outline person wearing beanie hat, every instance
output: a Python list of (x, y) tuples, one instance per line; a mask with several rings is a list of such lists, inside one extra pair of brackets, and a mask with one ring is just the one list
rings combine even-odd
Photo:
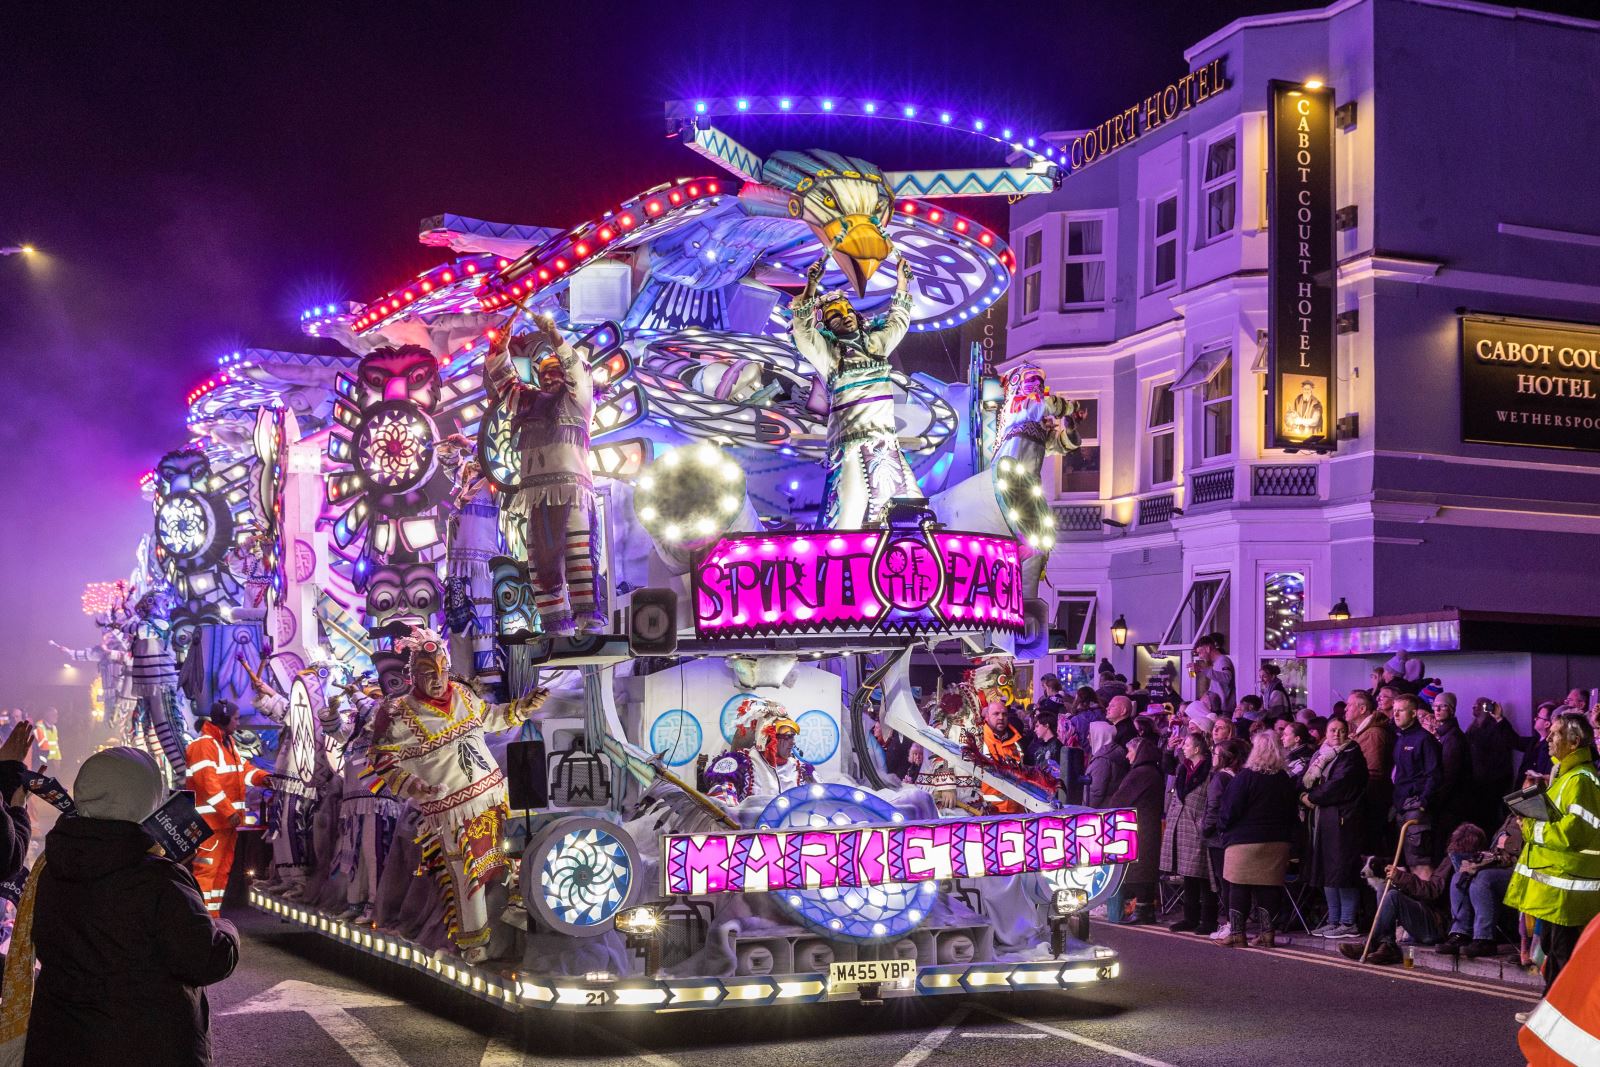
[(238, 934), (230, 923), (209, 917), (194, 877), (182, 866), (163, 856), (140, 824), (163, 800), (165, 793), (159, 767), (149, 754), (120, 746), (87, 758), (73, 786), (80, 816), (60, 819), (47, 836), (34, 905), (32, 939), (40, 968), (28, 1026), (23, 1067), (46, 1067), (117, 1062), (204, 1067), (212, 1063), (207, 1000), (201, 987), (225, 979), (238, 962)]
[(232, 739), (239, 723), (239, 708), (231, 700), (216, 699), (201, 727), (201, 735), (187, 745), (186, 757), (188, 771), (187, 788), (194, 793), (196, 809), (212, 832), (212, 836), (200, 845), (192, 867), (207, 907), (213, 915), (219, 914), (232, 867), (238, 828), (245, 821), (247, 788), (267, 786), (269, 775), (240, 756)]

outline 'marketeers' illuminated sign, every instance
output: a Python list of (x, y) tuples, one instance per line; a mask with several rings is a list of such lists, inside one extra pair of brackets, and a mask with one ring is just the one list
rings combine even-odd
[(1001, 876), (1134, 861), (1138, 849), (1136, 813), (1128, 809), (955, 819), (882, 825), (668, 835), (662, 837), (663, 892), (669, 896), (866, 887), (972, 877)]
[(1063, 151), (1065, 170), (1070, 174), (1109, 155), (1203, 101), (1229, 88), (1224, 66), (1225, 57), (1218, 58), (1098, 124), (1073, 140)]
[(868, 631), (895, 633), (946, 631), (1020, 630), (1024, 622), (1021, 565), (1023, 549), (1011, 537), (911, 528), (880, 530), (809, 531), (730, 536), (715, 544), (692, 570), (696, 634), (703, 639), (815, 632)]

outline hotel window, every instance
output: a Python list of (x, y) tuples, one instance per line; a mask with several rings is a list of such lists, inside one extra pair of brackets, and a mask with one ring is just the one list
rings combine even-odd
[(1233, 450), (1232, 427), (1233, 399), (1231, 358), (1225, 355), (1215, 373), (1201, 388), (1203, 412), (1202, 423), (1202, 459), (1209, 459), (1230, 455)]
[(1065, 646), (1051, 648), (1052, 654), (1071, 656), (1090, 655), (1094, 654), (1095, 636), (1094, 630), (1097, 598), (1093, 592), (1082, 591), (1062, 592), (1058, 598), (1053, 627), (1065, 633)]
[(1156, 486), (1174, 482), (1175, 476), (1176, 408), (1172, 383), (1162, 383), (1152, 386), (1149, 396), (1147, 434), (1150, 445), (1150, 485)]
[(1151, 220), (1152, 246), (1151, 253), (1151, 292), (1159, 290), (1175, 282), (1177, 273), (1178, 223), (1178, 197), (1174, 195), (1156, 203)]
[(1164, 651), (1189, 651), (1201, 636), (1216, 632), (1226, 633), (1229, 627), (1229, 575), (1225, 573), (1195, 575), (1183, 601), (1164, 634), (1160, 648)]
[(1103, 305), (1106, 298), (1106, 264), (1103, 235), (1104, 223), (1103, 219), (1076, 219), (1067, 222), (1067, 246), (1064, 258), (1064, 283), (1063, 304), (1067, 309)]
[(1042, 283), (1042, 232), (1036, 231), (1024, 237), (1023, 246), (1022, 289), (1022, 316), (1026, 317), (1039, 312)]
[(1203, 231), (1202, 245), (1230, 233), (1235, 229), (1237, 210), (1238, 178), (1237, 137), (1231, 134), (1208, 145), (1205, 152), (1201, 192)]
[(1304, 620), (1305, 604), (1305, 575), (1296, 571), (1274, 571), (1265, 576), (1263, 594), (1263, 651), (1293, 653), (1296, 648), (1296, 628)]
[(1098, 496), (1101, 484), (1100, 471), (1100, 444), (1098, 428), (1098, 399), (1076, 400), (1075, 429), (1079, 436), (1079, 448), (1062, 456), (1058, 489), (1060, 494), (1090, 494)]

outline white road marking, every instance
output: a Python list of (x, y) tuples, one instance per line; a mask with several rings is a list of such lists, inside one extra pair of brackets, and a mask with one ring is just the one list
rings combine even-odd
[(403, 1002), (358, 991), (335, 988), (288, 979), (220, 1014), (226, 1015), (268, 1013), (303, 1012), (319, 1027), (332, 1037), (359, 1067), (408, 1067), (403, 1058), (377, 1034), (349, 1013), (348, 1009), (403, 1006)]
[(652, 1067), (680, 1067), (676, 1060), (657, 1054), (627, 1039), (611, 1029), (604, 1028), (580, 1018), (577, 1022), (578, 1027), (625, 1050)]
[[(1311, 949), (1302, 949), (1285, 946), (1275, 949), (1263, 949), (1251, 948), (1226, 950), (1269, 955), (1276, 958), (1293, 959), (1306, 963), (1349, 970), (1374, 976), (1417, 982), (1442, 988), (1457, 989), (1526, 1004), (1537, 1003), (1539, 997), (1533, 992), (1520, 993), (1508, 988), (1500, 988), (1482, 981), (1447, 975), (1406, 970), (1398, 965), (1386, 966), (1359, 963)], [(1191, 941), (1188, 936), (1150, 927), (1126, 926), (1120, 928), (1171, 939)]]
[(1041, 1033), (1012, 1033), (992, 1031), (964, 1031), (959, 1036), (966, 1038), (1022, 1039), (1044, 1040), (1048, 1035)]
[(919, 1067), (965, 1020), (971, 1010), (971, 1005), (963, 1004), (958, 1006), (940, 1026), (927, 1034), (919, 1043), (894, 1064), (894, 1067)]
[(1039, 1031), (1044, 1034), (1057, 1037), (1148, 1067), (1175, 1067), (1172, 1064), (1078, 1034), (1064, 1029), (1010, 1014), (988, 1006), (979, 1004), (978, 1009), (1002, 1019)]

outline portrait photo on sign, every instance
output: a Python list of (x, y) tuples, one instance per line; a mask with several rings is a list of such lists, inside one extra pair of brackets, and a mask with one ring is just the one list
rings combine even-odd
[(1285, 437), (1294, 440), (1306, 440), (1327, 436), (1327, 379), (1321, 376), (1284, 375), (1283, 412), (1282, 421)]

